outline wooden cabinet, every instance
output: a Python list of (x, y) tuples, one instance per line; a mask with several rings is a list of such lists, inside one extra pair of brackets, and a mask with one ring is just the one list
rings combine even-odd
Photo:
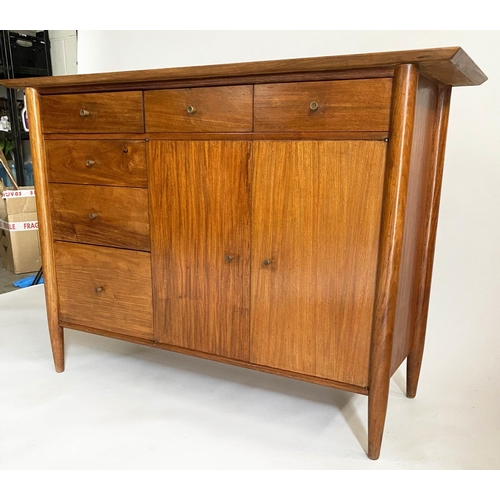
[(480, 85), (487, 78), (460, 48), (413, 51), (91, 75), (12, 80), (7, 85), (27, 88), (50, 334), (56, 370), (64, 371), (64, 326), (368, 395), (368, 457), (379, 458), (391, 375), (407, 360), (407, 396), (415, 397), (423, 352), (451, 86)]

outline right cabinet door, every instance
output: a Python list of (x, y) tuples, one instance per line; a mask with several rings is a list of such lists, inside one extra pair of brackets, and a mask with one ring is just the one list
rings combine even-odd
[(250, 361), (254, 363), (315, 376), (363, 387), (368, 386), (368, 369), (384, 178), (386, 147), (385, 141), (258, 141), (254, 143), (252, 182), (252, 256)]

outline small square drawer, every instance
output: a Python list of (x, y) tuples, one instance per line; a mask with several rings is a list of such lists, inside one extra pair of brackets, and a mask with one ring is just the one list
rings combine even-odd
[(149, 251), (150, 247), (147, 189), (135, 188), (111, 187), (57, 184), (50, 184), (51, 215), (53, 230), (53, 239), (58, 240), (76, 242), (130, 249)]
[(254, 132), (307, 131), (389, 131), (392, 79), (384, 79), (368, 79), (320, 82), (269, 84), (255, 86), (254, 103)]
[(144, 96), (145, 102), (146, 132), (248, 132), (252, 130), (252, 86), (227, 86), (219, 87), (194, 88), (145, 91)]
[(49, 182), (55, 182), (75, 184), (86, 184), (143, 187), (147, 187), (147, 173), (145, 145), (145, 141), (121, 140), (87, 140), (46, 140), (45, 145), (47, 156), (47, 168)]
[(59, 321), (71, 324), (148, 339), (153, 339), (152, 311), (151, 270), (150, 254), (141, 252), (62, 242), (55, 242), (54, 247), (59, 304)]
[(42, 121), (42, 132), (47, 133), (140, 133), (144, 132), (143, 119), (143, 109), (142, 92), (138, 91), (118, 92), (57, 95), (43, 95), (40, 100)]

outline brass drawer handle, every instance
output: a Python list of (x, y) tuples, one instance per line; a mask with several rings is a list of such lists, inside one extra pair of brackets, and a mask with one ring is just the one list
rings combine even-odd
[(86, 165), (86, 167), (90, 168), (95, 165), (95, 161), (93, 160), (87, 159), (85, 163)]
[(94, 292), (97, 294), (102, 293), (104, 291), (104, 287), (100, 286), (94, 288)]
[(310, 108), (312, 111), (316, 111), (319, 107), (319, 105), (316, 101), (312, 101), (310, 104)]
[(272, 264), (272, 260), (268, 259), (267, 259), (263, 261), (263, 265), (267, 267), (271, 265)]
[(90, 220), (93, 220), (97, 218), (98, 216), (98, 214), (94, 213), (89, 213), (88, 216)]
[(89, 111), (84, 109), (80, 109), (80, 112), (79, 113), (81, 117), (89, 116), (90, 114), (90, 112)]
[(194, 114), (196, 112), (196, 108), (195, 107), (190, 105), (191, 106), (188, 106), (186, 110), (188, 114)]

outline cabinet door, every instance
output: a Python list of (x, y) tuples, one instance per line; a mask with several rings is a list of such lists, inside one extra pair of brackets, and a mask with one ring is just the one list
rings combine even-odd
[(252, 180), (252, 239), (251, 328), (250, 360), (255, 363), (330, 379), (364, 387), (368, 385), (368, 368), (384, 173), (386, 144), (380, 141), (295, 141), (283, 142), (259, 141), (254, 144), (254, 166)]
[(248, 160), (250, 152), (250, 141), (174, 141), (152, 140), (149, 144), (150, 187), (154, 314), (155, 336), (160, 342), (241, 360), (248, 360), (249, 338), (250, 195), (248, 181)]

